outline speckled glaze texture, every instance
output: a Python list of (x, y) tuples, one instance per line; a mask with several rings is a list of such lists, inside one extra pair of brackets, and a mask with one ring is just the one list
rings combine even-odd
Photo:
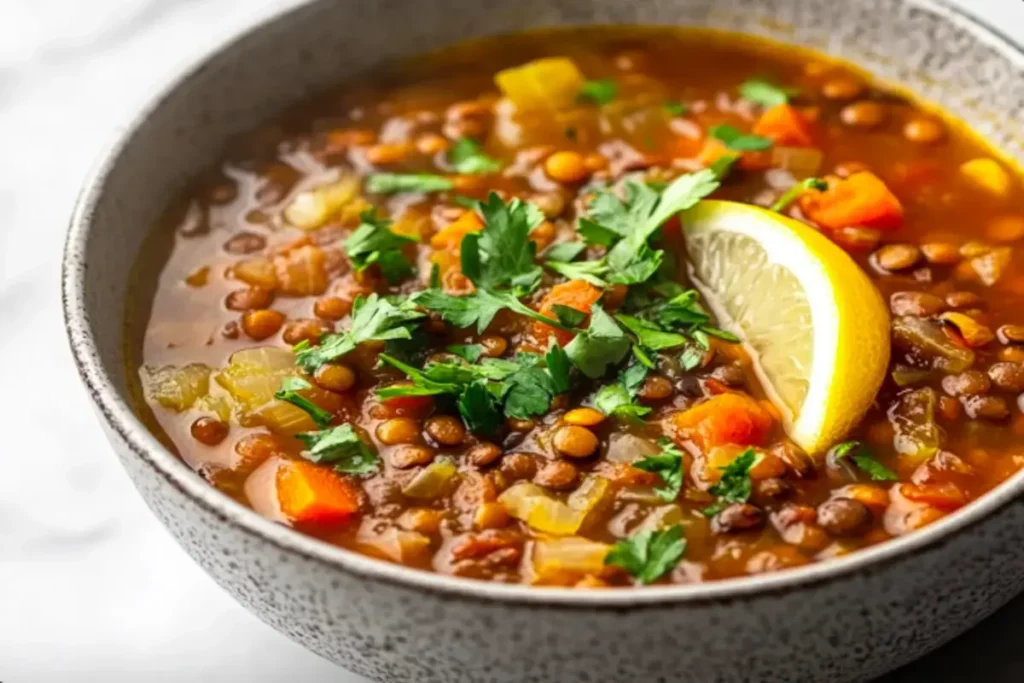
[(432, 49), (463, 38), (545, 25), (609, 23), (689, 24), (744, 31), (816, 48), (856, 62), (883, 79), (898, 82), (955, 113), (1020, 162), (1024, 155), (1019, 123), (1024, 117), (1024, 56), (995, 34), (937, 4), (899, 0), (648, 0), (640, 3), (615, 0), (348, 0), (311, 4), (262, 25), (176, 76), (112, 145), (84, 189), (68, 238), (64, 267), (64, 304), (72, 350), (111, 442), (140, 493), (186, 551), (232, 595), (271, 625), (312, 650), (356, 672), (383, 681), (431, 682), (718, 681), (855, 681), (868, 679), (917, 657), (973, 625), (1024, 587), (1024, 508), (1019, 495), (1024, 480), (1019, 475), (979, 502), (915, 534), (837, 560), (769, 575), (712, 584), (613, 591), (542, 589), (471, 582), (401, 568), (322, 544), (264, 520), (210, 488), (146, 431), (129, 406), (124, 367), (123, 321), (128, 274), (149, 227), (180, 182), (217, 156), (228, 136), (246, 130), (298, 98), (386, 59)]

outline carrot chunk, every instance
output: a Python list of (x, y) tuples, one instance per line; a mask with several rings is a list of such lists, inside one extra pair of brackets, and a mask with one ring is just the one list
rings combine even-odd
[(714, 396), (707, 400), (673, 416), (672, 420), (676, 429), (696, 441), (706, 450), (719, 446), (730, 444), (745, 446), (761, 444), (773, 423), (773, 417), (753, 399), (746, 395), (735, 393), (725, 393)]
[[(542, 300), (540, 314), (551, 319), (557, 318), (554, 305), (563, 305), (584, 313), (589, 313), (591, 306), (600, 298), (602, 293), (600, 289), (583, 280), (573, 280), (554, 286)], [(535, 322), (533, 328), (533, 334), (539, 340), (545, 342), (550, 336), (554, 336), (559, 344), (563, 346), (569, 343), (575, 335), (567, 331), (555, 328), (545, 323)]]
[(966, 497), (962, 490), (954, 484), (948, 483), (914, 484), (902, 484), (899, 490), (906, 499), (925, 504), (944, 510), (955, 510), (965, 505), (967, 501)]
[(869, 172), (858, 172), (844, 179), (832, 180), (825, 191), (809, 190), (800, 197), (801, 210), (812, 220), (824, 228), (837, 229), (856, 226), (886, 230), (894, 230), (902, 227), (903, 211), (901, 204), (880, 178)]
[(801, 112), (788, 104), (779, 104), (764, 111), (753, 127), (754, 134), (770, 138), (779, 145), (807, 147), (812, 146), (813, 142), (810, 124)]
[(436, 250), (458, 251), (462, 240), (467, 234), (480, 231), (483, 227), (482, 219), (473, 211), (468, 211), (432, 236), (430, 242), (432, 247)]
[(277, 496), (281, 511), (290, 521), (302, 523), (330, 524), (343, 522), (359, 510), (359, 494), (350, 483), (330, 469), (303, 461), (283, 461), (277, 471), (275, 479)]

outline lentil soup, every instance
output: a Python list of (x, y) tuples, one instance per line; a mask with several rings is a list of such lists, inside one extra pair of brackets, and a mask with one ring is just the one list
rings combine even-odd
[[(734, 35), (677, 29), (595, 28), (535, 32), (476, 41), (373, 73), (298, 107), (238, 141), (171, 206), (136, 274), (141, 292), (156, 262), (161, 273), (145, 319), (141, 361), (131, 368), (155, 430), (212, 485), (265, 516), (333, 544), (409, 566), (477, 579), (592, 588), (712, 580), (791, 567), (841, 555), (924, 526), (984, 494), (1024, 465), (1024, 317), (1024, 276), (1015, 265), (1024, 231), (1020, 177), (967, 130), (849, 66), (805, 51)], [(854, 428), (822, 447), (802, 448), (750, 342), (692, 288), (686, 210), (708, 198), (757, 205), (819, 232), (853, 258), (888, 304), (890, 320), (880, 334), (892, 357), (880, 389)]]

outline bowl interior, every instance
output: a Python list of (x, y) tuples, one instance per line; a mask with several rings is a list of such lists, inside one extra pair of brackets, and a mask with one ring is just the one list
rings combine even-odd
[[(188, 178), (219, 157), (228, 138), (250, 129), (301, 98), (384, 61), (427, 51), (468, 38), (543, 26), (602, 24), (646, 24), (691, 25), (741, 31), (814, 49), (852, 61), (881, 79), (896, 83), (962, 119), (1014, 161), (1024, 163), (1024, 142), (1017, 122), (1024, 118), (1024, 56), (1013, 46), (942, 5), (922, 0), (860, 0), (836, 3), (831, 0), (665, 0), (626, 4), (615, 0), (524, 0), (514, 3), (480, 3), (473, 0), (352, 0), (342, 3), (323, 1), (304, 6), (258, 27), (181, 73), (180, 79), (159, 93), (110, 149), (84, 191), (72, 224), (65, 261), (65, 308), (75, 356), (102, 411), (119, 432), (143, 435), (145, 429), (131, 407), (131, 384), (126, 369), (125, 319), (129, 273), (157, 217)], [(1015, 494), (1020, 475), (981, 502), (917, 535), (920, 544), (985, 513)], [(206, 485), (166, 451), (156, 459), (166, 476)], [(859, 554), (865, 557), (896, 552), (897, 541)], [(152, 437), (137, 436), (140, 452), (156, 445)]]

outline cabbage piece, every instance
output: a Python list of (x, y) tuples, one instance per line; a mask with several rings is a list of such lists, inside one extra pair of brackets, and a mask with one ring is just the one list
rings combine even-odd
[(449, 482), (457, 473), (457, 466), (449, 458), (438, 458), (422, 470), (402, 488), (402, 493), (408, 497), (420, 499), (433, 499), (443, 494)]
[(198, 401), (207, 395), (210, 387), (209, 378), (212, 371), (210, 367), (201, 363), (193, 363), (182, 367), (169, 365), (158, 368), (144, 367), (141, 374), (145, 393), (148, 398), (173, 411), (180, 412), (190, 408)]
[(935, 420), (935, 412), (937, 401), (936, 392), (930, 388), (922, 388), (904, 393), (899, 397), (899, 401), (888, 410), (888, 418), (894, 430), (893, 444), (896, 451), (909, 459), (915, 464), (919, 464), (935, 455), (939, 448), (941, 439), (941, 431)]
[(902, 316), (894, 319), (892, 325), (893, 340), (896, 347), (931, 363), (934, 368), (947, 372), (961, 372), (971, 367), (975, 360), (975, 353), (956, 344), (944, 333), (940, 325), (934, 321), (913, 316)]
[(534, 543), (531, 560), (535, 579), (539, 582), (549, 582), (591, 574), (599, 574), (605, 570), (604, 560), (610, 549), (610, 545), (593, 541), (576, 536), (570, 536), (564, 538), (542, 539)]

